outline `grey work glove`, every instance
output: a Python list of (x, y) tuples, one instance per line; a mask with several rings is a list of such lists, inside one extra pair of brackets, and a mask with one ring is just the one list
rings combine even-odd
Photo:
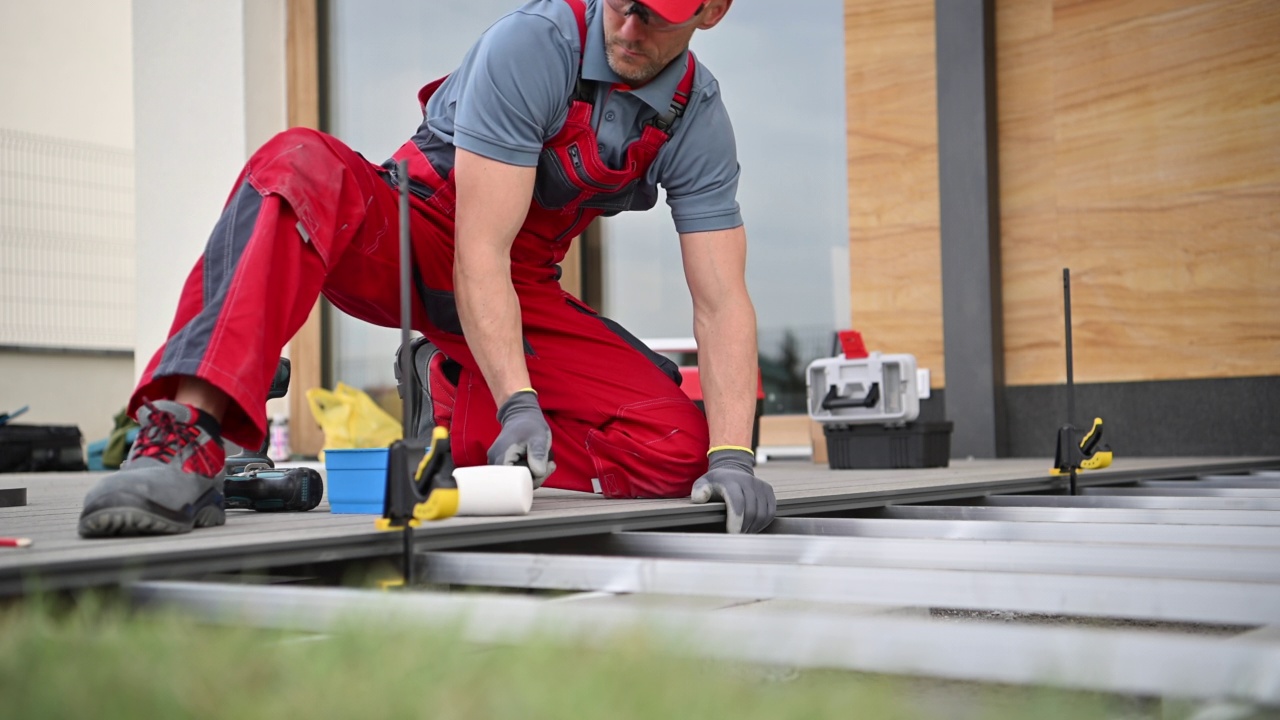
[(551, 457), (551, 431), (538, 403), (536, 391), (522, 390), (515, 393), (502, 404), (498, 411), (497, 417), (502, 426), (500, 434), (486, 454), (490, 465), (526, 465), (530, 470), (535, 488), (540, 486), (555, 469), (555, 464)]
[(733, 448), (717, 449), (711, 453), (707, 472), (693, 484), (690, 500), (696, 504), (705, 503), (714, 498), (721, 499), (726, 503), (727, 519), (726, 528), (728, 533), (758, 533), (765, 529), (773, 520), (776, 510), (776, 499), (772, 486), (753, 476), (754, 457), (746, 450)]

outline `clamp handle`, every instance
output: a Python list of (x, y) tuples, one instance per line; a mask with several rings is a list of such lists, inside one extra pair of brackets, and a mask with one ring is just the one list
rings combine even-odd
[(1103, 421), (1100, 417), (1096, 417), (1090, 430), (1079, 443), (1082, 456), (1079, 466), (1083, 469), (1102, 469), (1111, 465), (1113, 458), (1113, 453), (1109, 445), (1102, 444), (1103, 432)]

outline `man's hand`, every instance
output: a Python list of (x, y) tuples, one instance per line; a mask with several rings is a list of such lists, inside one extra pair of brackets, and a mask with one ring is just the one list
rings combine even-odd
[(692, 485), (691, 501), (696, 504), (704, 503), (714, 498), (722, 499), (727, 505), (727, 533), (758, 533), (765, 529), (773, 520), (776, 510), (776, 498), (771, 486), (753, 475), (753, 456), (746, 449), (722, 448), (713, 451), (710, 455), (708, 471)]
[(540, 486), (555, 469), (555, 463), (551, 459), (551, 431), (541, 410), (535, 391), (528, 389), (516, 392), (502, 404), (498, 412), (498, 419), (502, 426), (500, 434), (487, 453), (489, 464), (494, 465), (526, 465), (530, 470), (535, 488)]

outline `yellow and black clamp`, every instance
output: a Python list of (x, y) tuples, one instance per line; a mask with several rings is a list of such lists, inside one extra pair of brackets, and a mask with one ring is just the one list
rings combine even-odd
[(1109, 445), (1103, 444), (1103, 419), (1096, 417), (1090, 430), (1078, 443), (1073, 441), (1079, 430), (1069, 424), (1059, 428), (1054, 467), (1050, 474), (1057, 475), (1072, 474), (1074, 480), (1073, 471), (1102, 469), (1110, 466), (1113, 459), (1113, 452)]
[(421, 439), (398, 440), (390, 446), (389, 452), (383, 516), (375, 522), (379, 530), (395, 530), (406, 526), (417, 527), (423, 522), (446, 519), (455, 515), (458, 507), (458, 488), (453, 476), (454, 465), (452, 460), (448, 429), (441, 427), (434, 427), (429, 444)]
[(453, 474), (454, 469), (448, 430), (442, 427), (435, 427), (429, 441), (419, 438), (397, 440), (389, 448), (383, 516), (374, 523), (379, 530), (401, 530), (404, 536), (403, 567), (404, 579), (382, 583), (382, 588), (413, 584), (412, 530), (425, 522), (441, 520), (454, 516), (458, 508), (458, 489)]
[(1080, 431), (1072, 424), (1075, 410), (1070, 278), (1069, 269), (1063, 268), (1066, 370), (1067, 424), (1059, 428), (1054, 463), (1051, 475), (1069, 475), (1069, 491), (1072, 496), (1077, 495), (1077, 473), (1081, 470), (1096, 470), (1111, 466), (1113, 454), (1110, 446), (1103, 444), (1103, 419), (1095, 416), (1091, 429), (1077, 443), (1075, 439)]

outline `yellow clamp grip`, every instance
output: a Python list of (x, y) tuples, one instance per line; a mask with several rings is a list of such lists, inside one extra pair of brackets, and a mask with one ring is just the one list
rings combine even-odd
[(435, 426), (432, 430), (432, 441), (415, 471), (414, 476), (414, 482), (421, 482), (422, 476), (426, 469), (434, 454), (435, 450), (439, 445), (439, 441), (449, 438), (449, 432), (447, 428), (439, 426)]
[[(375, 520), (375, 529), (381, 531), (391, 531), (402, 530), (403, 526), (392, 525), (390, 519), (386, 518), (379, 518)], [(421, 523), (416, 519), (409, 519), (408, 526), (415, 528), (420, 527)]]
[(1086, 459), (1081, 462), (1081, 469), (1092, 470), (1105, 468), (1111, 465), (1113, 458), (1113, 451), (1099, 451), (1092, 456)]
[(442, 520), (456, 515), (459, 504), (459, 493), (457, 488), (437, 488), (431, 492), (426, 501), (417, 504), (414, 508), (414, 520), (419, 521), (429, 521)]

